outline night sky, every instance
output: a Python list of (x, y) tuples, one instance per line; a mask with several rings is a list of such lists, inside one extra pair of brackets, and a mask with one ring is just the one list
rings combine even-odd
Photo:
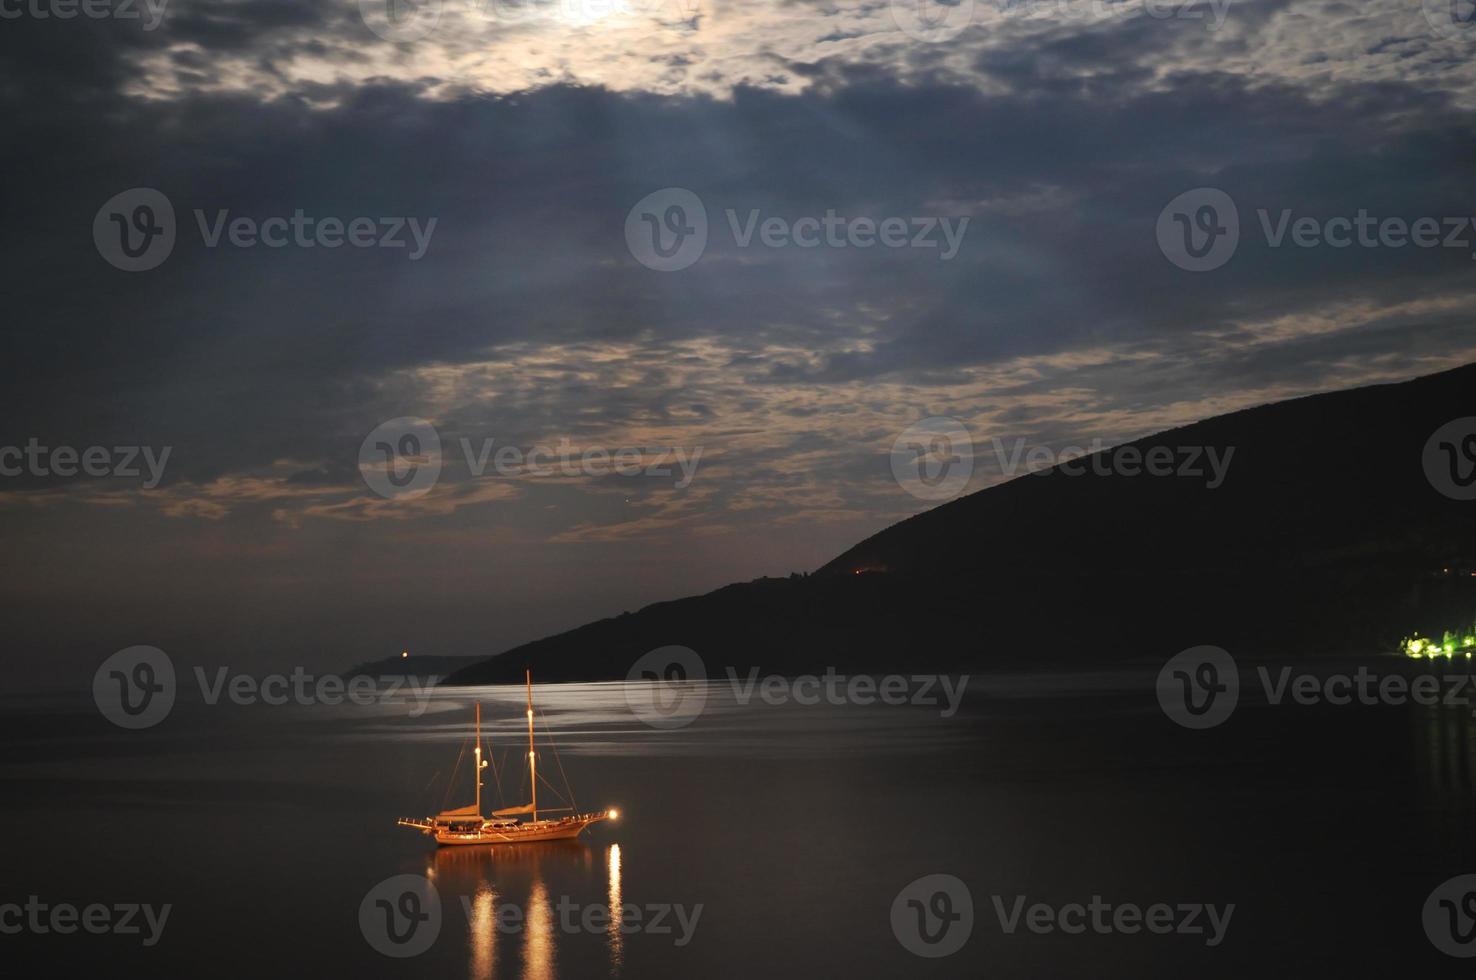
[[(1251, 404), (1432, 372), (1475, 359), (1476, 29), (1435, 1), (1167, 4), (1067, 2), (931, 5), (936, 29), (916, 29), (916, 3), (566, 0), (536, 4), (445, 2), (425, 37), (387, 41), (353, 2), (170, 0), (160, 16), (37, 17), (53, 0), (4, 0), (0, 5), (5, 311), (0, 446), (170, 448), (160, 479), (22, 472), (0, 478), (0, 597), (17, 677), (86, 684), (100, 659), (129, 644), (156, 644), (184, 663), (335, 669), (394, 653), (486, 654), (594, 619), (735, 581), (813, 569), (871, 532), (931, 506), (894, 480), (888, 458), (899, 432), (928, 415), (959, 418), (976, 444), (972, 491), (1004, 480), (989, 439), (1053, 446), (1114, 443)], [(661, 475), (472, 473), (460, 440), (478, 447), (681, 448), (698, 466)], [(424, 493), (380, 495), (365, 480), (360, 451), (371, 430), (401, 416), (427, 420), (442, 442), (439, 480)], [(1190, 272), (1160, 248), (1165, 206), (1203, 187), (1223, 191), (1238, 209), (1238, 245), (1218, 267)], [(663, 272), (627, 237), (634, 207), (673, 187), (692, 192), (706, 210), (706, 248), (687, 266)], [(1434, 219), (1465, 245), (1270, 243), (1286, 218)], [(119, 225), (132, 221), (137, 187), (157, 190), (174, 210), (174, 246), (155, 267), (129, 272), (108, 260), (109, 200), (125, 194)], [(292, 217), (363, 224), (363, 242), (404, 218), (402, 246), (232, 244), (221, 222)], [(904, 219), (908, 245), (740, 241), (754, 219)], [(911, 244), (914, 231), (940, 221), (962, 231), (956, 247)]]

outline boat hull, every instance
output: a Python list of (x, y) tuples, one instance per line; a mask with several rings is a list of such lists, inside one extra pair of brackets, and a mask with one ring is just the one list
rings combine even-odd
[(535, 823), (521, 824), (516, 827), (496, 829), (486, 827), (472, 832), (455, 832), (448, 830), (437, 829), (432, 834), (438, 846), (490, 846), (575, 839), (587, 826), (606, 818), (604, 814), (582, 816), (555, 821), (539, 821)]

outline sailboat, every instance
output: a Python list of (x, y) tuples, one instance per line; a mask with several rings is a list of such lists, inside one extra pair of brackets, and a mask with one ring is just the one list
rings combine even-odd
[[(488, 816), (482, 816), (482, 771), (489, 763), (482, 759), (480, 729), (480, 703), (476, 707), (476, 743), (473, 755), (475, 798), (472, 805), (443, 811), (429, 818), (400, 818), (396, 825), (417, 829), (434, 838), (439, 846), (474, 845), (489, 845), (567, 840), (575, 838), (587, 827), (599, 821), (618, 819), (618, 811), (613, 808), (592, 813), (575, 813), (555, 819), (541, 818), (537, 799), (537, 756), (534, 745), (534, 714), (531, 690), (531, 670), (525, 676), (527, 688), (528, 754), (531, 798), (529, 803), (495, 810)], [(541, 813), (570, 812), (572, 807), (543, 807)]]

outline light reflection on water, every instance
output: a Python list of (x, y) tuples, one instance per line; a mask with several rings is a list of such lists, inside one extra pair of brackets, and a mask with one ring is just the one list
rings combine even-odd
[(525, 937), (523, 977), (527, 980), (553, 980), (555, 973), (555, 957), (556, 945), (554, 917), (546, 887), (540, 875), (536, 871), (524, 918), (524, 933)]
[(611, 911), (611, 919), (607, 928), (608, 944), (610, 952), (610, 971), (612, 976), (618, 976), (623, 965), (623, 936), (621, 930), (621, 922), (617, 910), (622, 909), (621, 868), (621, 853), (619, 843), (609, 845), (607, 856), (608, 870), (608, 907)]
[(468, 934), (469, 943), (470, 975), (473, 980), (489, 980), (493, 976), (496, 961), (495, 892), (490, 883), (484, 881), (478, 887), (471, 904)]
[[(926, 975), (894, 939), (885, 916), (900, 887), (924, 872), (944, 870), (968, 880), (983, 911), (993, 890), (1232, 900), (1245, 905), (1240, 944), (1212, 950), (1223, 976), (1253, 974), (1258, 944), (1327, 955), (1326, 936), (1376, 933), (1396, 944), (1425, 937), (1405, 927), (1433, 884), (1476, 863), (1470, 832), (1476, 807), (1476, 724), (1468, 706), (1276, 707), (1247, 696), (1227, 724), (1206, 733), (1177, 728), (1157, 708), (1151, 673), (1095, 678), (978, 678), (954, 718), (924, 706), (739, 704), (721, 679), (707, 690), (706, 710), (685, 729), (651, 730), (631, 713), (622, 683), (534, 687), (559, 751), (586, 807), (618, 807), (622, 815), (565, 844), (435, 849), (393, 819), (436, 811), (480, 700), (485, 733), (501, 752), (526, 749), (520, 687), (435, 690), (425, 714), (411, 716), (405, 706), (204, 706), (184, 700), (158, 728), (120, 736), (82, 695), (56, 710), (33, 703), (11, 724), (1, 828), (10, 840), (33, 840), (37, 825), (69, 843), (65, 861), (49, 848), (15, 847), (7, 856), (7, 879), (19, 893), (157, 895), (181, 907), (156, 955), (181, 976), (218, 955), (247, 919), (307, 950), (300, 974), (406, 975), (363, 943), (351, 914), (367, 887), (396, 872), (432, 875), (443, 900), (444, 931), (414, 972), (450, 977), (731, 976), (799, 977)], [(641, 930), (623, 934), (616, 916), (592, 929), (562, 925), (557, 903), (565, 895), (580, 905), (677, 903), (710, 908), (689, 946)], [(973, 942), (936, 976), (1068, 975), (1081, 945)], [(225, 972), (256, 977), (281, 964), (278, 945), (239, 943)], [(1112, 945), (1116, 974), (1154, 972), (1162, 946)], [(767, 818), (776, 809), (825, 819), (824, 832)], [(498, 930), (500, 909), (527, 910), (521, 930)], [(1187, 946), (1177, 975), (1211, 975)], [(453, 804), (471, 802), (467, 762)], [(302, 868), (284, 899), (280, 868)], [(1360, 896), (1350, 908), (1323, 899), (1338, 892)], [(181, 848), (184, 837), (228, 845)], [(94, 833), (103, 812), (110, 834)]]
[[(580, 897), (551, 894), (549, 874), (588, 872), (597, 869), (596, 849), (578, 841), (520, 845), (451, 847), (439, 848), (426, 858), (426, 873), (442, 896), (444, 914), (449, 918), (464, 913), (467, 925), (468, 975), (471, 980), (489, 980), (498, 975), (498, 965), (510, 955), (520, 966), (503, 971), (505, 976), (517, 973), (527, 980), (552, 980), (559, 976), (559, 946), (564, 928), (580, 932), (585, 903)], [(618, 843), (603, 847), (609, 921), (604, 935), (610, 976), (619, 977), (624, 961), (624, 938), (621, 931), (622, 885), (622, 858)], [(559, 902), (575, 902), (572, 915), (561, 918)], [(507, 943), (499, 956), (499, 940)]]
[(1476, 797), (1476, 724), (1469, 710), (1443, 705), (1418, 707), (1411, 715), (1413, 745), (1423, 749), (1423, 758), (1416, 758), (1415, 770), (1419, 775), (1419, 785), (1422, 792), (1436, 807), (1437, 812), (1458, 812)]

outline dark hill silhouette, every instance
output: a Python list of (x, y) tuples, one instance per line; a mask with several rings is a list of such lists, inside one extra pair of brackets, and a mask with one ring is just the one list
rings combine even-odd
[(997, 665), (1162, 659), (1184, 647), (1211, 642), (1244, 656), (1286, 657), (1387, 652), (1404, 632), (1455, 626), (1476, 620), (1476, 564), (1476, 502), (1455, 501), (1436, 491), (1424, 475), (1421, 452), (1434, 429), (1455, 418), (1476, 414), (1476, 364), (1411, 381), (1311, 396), (1235, 412), (1128, 443), (1143, 453), (1157, 446), (1234, 448), (1223, 484), (1212, 490), (1202, 478), (1062, 472), (1031, 473), (929, 510), (869, 537), (812, 574), (731, 585), (706, 595), (665, 602), (519, 647), (453, 675), (453, 684), (516, 680), (528, 665), (541, 680), (623, 679), (635, 658), (661, 645), (680, 644), (697, 650), (714, 674), (727, 665), (781, 673), (951, 671)]

